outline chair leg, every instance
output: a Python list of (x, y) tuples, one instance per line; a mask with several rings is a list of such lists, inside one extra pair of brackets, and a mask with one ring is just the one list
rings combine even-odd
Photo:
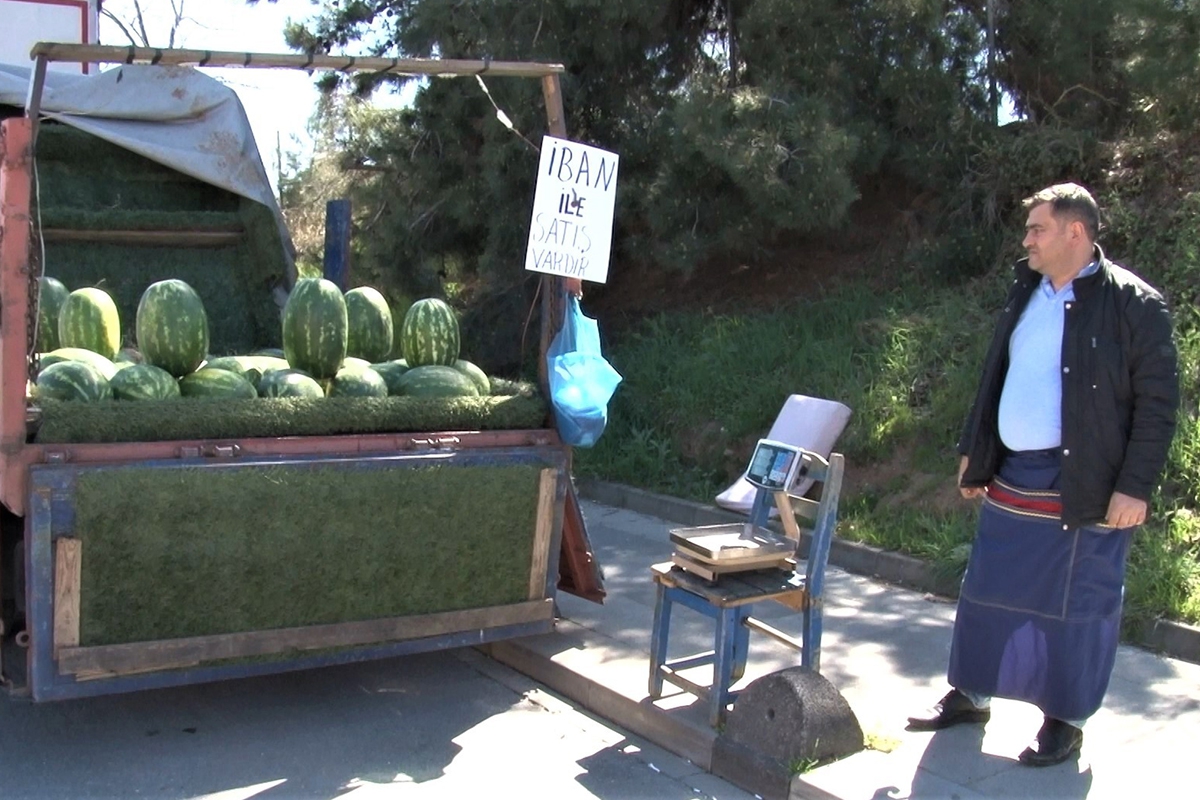
[(741, 614), (738, 608), (725, 608), (720, 610), (717, 622), (717, 632), (712, 685), (710, 691), (710, 722), (715, 728), (723, 721), (729, 698), (729, 690), (733, 680), (736, 644), (742, 628), (740, 622)]
[(744, 622), (751, 614), (752, 606), (740, 606), (736, 621), (736, 634), (734, 644), (734, 654), (732, 672), (732, 681), (735, 682), (744, 676), (748, 658), (749, 639), (750, 629)]
[(657, 588), (652, 632), (649, 683), (649, 698), (656, 699), (662, 696), (663, 680), (661, 669), (666, 660), (668, 638), (672, 605), (671, 599), (667, 596), (663, 585), (658, 583)]
[(823, 615), (820, 607), (814, 608), (810, 605), (804, 609), (802, 617), (802, 641), (801, 664), (802, 668), (820, 673), (820, 662), (821, 642), (823, 627)]

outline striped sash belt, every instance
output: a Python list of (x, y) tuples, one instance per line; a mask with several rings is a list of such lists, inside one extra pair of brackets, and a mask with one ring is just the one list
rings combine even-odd
[(1060, 520), (1062, 511), (1061, 494), (1056, 490), (1035, 490), (1016, 487), (998, 478), (994, 478), (987, 488), (986, 504), (1015, 515), (1036, 519), (1051, 520)]

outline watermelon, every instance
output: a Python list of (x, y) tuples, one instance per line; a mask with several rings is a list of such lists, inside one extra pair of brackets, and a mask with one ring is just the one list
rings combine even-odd
[(204, 368), (183, 377), (178, 381), (182, 397), (215, 397), (235, 399), (250, 398), (257, 398), (258, 394), (254, 387), (246, 378), (227, 370)]
[(467, 375), (476, 385), (481, 396), (487, 396), (491, 394), (491, 387), (489, 378), (483, 370), (472, 362), (461, 359), (457, 359), (452, 366)]
[(401, 330), (401, 342), (402, 356), (410, 366), (443, 365), (452, 366), (459, 356), (460, 344), (459, 327), (454, 311), (448, 304), (438, 298), (426, 298), (416, 302), (407, 310)]
[(120, 346), (121, 327), (118, 309), (110, 295), (102, 289), (88, 286), (69, 293), (59, 312), (58, 329), (60, 347), (71, 347), (87, 349), (111, 359), (115, 356)]
[(351, 357), (347, 357), (343, 362), (339, 370), (347, 368), (360, 369), (367, 369), (371, 367), (371, 362), (361, 358)]
[(159, 367), (178, 377), (186, 375), (197, 369), (205, 359), (209, 343), (208, 319), (200, 296), (185, 282), (176, 278), (154, 282), (142, 293), (136, 313), (136, 326), (137, 342), (145, 362)]
[(286, 355), (283, 349), (270, 347), (255, 349), (250, 355), (259, 356), (270, 356), (286, 360)]
[(114, 398), (118, 400), (165, 400), (179, 397), (181, 392), (178, 380), (168, 372), (158, 367), (148, 364), (131, 364), (117, 372), (110, 381)]
[(287, 369), (269, 371), (263, 375), (258, 384), (258, 392), (260, 397), (306, 397), (319, 398), (324, 397), (325, 393), (320, 384), (310, 376), (298, 370)]
[(298, 281), (289, 296), (283, 313), (282, 334), (286, 359), (292, 367), (306, 372), (318, 380), (335, 377), (346, 355), (348, 328), (346, 302), (342, 293), (334, 283), (325, 279), (309, 278)]
[(331, 397), (342, 396), (365, 397), (388, 397), (388, 387), (382, 376), (375, 371), (369, 368), (346, 367), (338, 371), (333, 379), (327, 395)]
[(37, 349), (42, 352), (51, 351), (60, 348), (58, 323), (60, 311), (69, 294), (64, 284), (55, 278), (47, 276), (38, 277), (38, 310)]
[(205, 368), (222, 369), (236, 373), (247, 379), (257, 388), (262, 376), (271, 371), (289, 369), (289, 363), (284, 359), (271, 356), (253, 356), (227, 356), (213, 359), (205, 363)]
[(409, 369), (407, 362), (403, 358), (374, 364), (369, 367), (377, 372), (384, 380), (388, 388), (389, 395), (397, 395), (401, 393), (399, 387), (399, 380)]
[(400, 377), (398, 384), (401, 394), (406, 396), (430, 398), (435, 397), (479, 397), (478, 387), (466, 374), (452, 367), (440, 365), (426, 365), (411, 368)]
[(348, 319), (347, 355), (378, 363), (387, 358), (392, 350), (394, 330), (392, 313), (384, 296), (376, 289), (366, 286), (353, 289), (345, 294)]
[(115, 363), (101, 355), (90, 350), (74, 347), (63, 347), (47, 353), (40, 354), (39, 361), (42, 369), (59, 362), (66, 361), (74, 361), (86, 363), (96, 369), (106, 380), (110, 380), (116, 373), (118, 369)]
[(52, 364), (39, 373), (36, 383), (37, 397), (68, 401), (96, 402), (112, 399), (112, 390), (108, 380), (95, 368), (83, 362), (67, 360)]

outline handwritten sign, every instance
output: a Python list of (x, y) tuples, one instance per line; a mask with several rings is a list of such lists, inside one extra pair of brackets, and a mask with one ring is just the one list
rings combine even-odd
[(601, 283), (606, 281), (610, 254), (619, 158), (616, 154), (593, 147), (546, 135), (543, 140), (525, 262), (526, 269)]

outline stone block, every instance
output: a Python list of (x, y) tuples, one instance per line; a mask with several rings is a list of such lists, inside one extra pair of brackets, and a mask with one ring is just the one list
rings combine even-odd
[(798, 667), (792, 667), (761, 677), (742, 690), (726, 718), (726, 722), (713, 747), (712, 772), (768, 800), (787, 797), (794, 773), (806, 767), (838, 759), (864, 749), (864, 736), (856, 716), (836, 687), (821, 675)]

